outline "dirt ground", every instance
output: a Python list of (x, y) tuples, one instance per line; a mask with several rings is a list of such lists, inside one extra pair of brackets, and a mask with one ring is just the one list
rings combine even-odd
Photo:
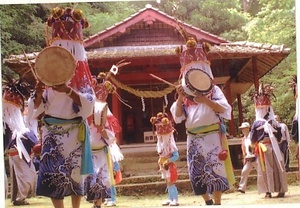
[[(288, 191), (284, 198), (272, 198), (268, 199), (264, 198), (264, 194), (258, 194), (256, 187), (256, 185), (252, 185), (248, 186), (245, 194), (240, 193), (235, 191), (228, 193), (224, 193), (222, 197), (222, 205), (218, 207), (233, 208), (261, 208), (259, 207), (266, 208), (300, 208), (300, 181), (297, 180), (296, 177), (292, 177), (293, 180), (288, 180)], [(125, 195), (117, 194), (117, 204), (116, 208), (162, 208), (161, 203), (167, 199), (167, 193), (163, 194), (156, 194), (156, 195), (145, 193), (147, 194), (133, 194), (129, 193)], [(183, 193), (181, 191), (179, 195), (179, 200), (180, 206), (177, 208), (184, 207), (200, 207), (205, 206), (205, 204), (200, 196), (195, 196), (190, 192)], [(29, 206), (18, 206), (21, 208), (53, 208), (53, 207), (49, 198), (39, 197), (34, 197), (27, 200), (30, 204)], [(92, 204), (86, 201), (82, 197), (82, 202), (80, 208), (93, 208)], [(10, 201), (10, 199), (6, 199), (3, 203), (5, 208), (12, 208), (14, 207)], [(71, 201), (69, 196), (65, 200), (65, 208), (71, 208)], [(291, 163), (290, 163), (293, 167), (297, 167), (296, 161), (291, 153)], [(247, 184), (256, 184), (256, 182), (252, 183), (250, 179)], [(0, 208), (3, 208), (1, 200)], [(272, 195), (276, 196), (276, 192)], [(145, 163), (146, 166), (150, 164)]]
[[(265, 199), (263, 194), (260, 195), (257, 193), (256, 186), (249, 187), (248, 191), (244, 194), (237, 192), (227, 193), (223, 194), (222, 199), (222, 207), (259, 207), (261, 204), (264, 207), (293, 207), (300, 207), (300, 189), (299, 182), (289, 186), (289, 190), (286, 194), (286, 198), (277, 198)], [(165, 200), (168, 194), (164, 195), (158, 196), (144, 196), (142, 197), (138, 196), (122, 197), (118, 197), (118, 207), (130, 207), (134, 208), (143, 207), (162, 207), (161, 202)], [(180, 207), (194, 207), (205, 206), (204, 202), (200, 196), (195, 196), (190, 193), (179, 194), (179, 199)], [(274, 198), (276, 195), (274, 193)]]
[[(263, 194), (260, 195), (257, 193), (256, 186), (250, 186), (245, 194), (237, 192), (227, 193), (223, 194), (222, 199), (222, 203), (221, 207), (226, 207), (230, 208), (237, 207), (253, 208), (260, 207), (270, 207), (275, 208), (279, 207), (281, 208), (300, 207), (300, 182), (296, 182), (289, 185), (289, 189), (287, 193), (285, 198), (275, 198), (265, 199)], [(157, 208), (162, 207), (161, 204), (166, 198), (168, 194), (155, 196), (151, 195), (145, 196), (117, 196), (117, 208), (140, 208), (145, 207), (150, 208)], [(190, 193), (183, 193), (179, 195), (179, 199), (180, 207), (196, 207), (205, 206), (203, 201), (200, 196), (195, 196)], [(28, 206), (18, 206), (25, 208), (52, 208), (51, 204), (50, 199), (41, 197), (34, 197), (27, 200), (31, 204)], [(86, 202), (83, 197), (81, 205), (81, 208), (92, 208), (92, 203)], [(71, 208), (70, 196), (65, 201), (65, 208)], [(5, 202), (5, 207), (10, 208), (14, 207), (8, 198)]]

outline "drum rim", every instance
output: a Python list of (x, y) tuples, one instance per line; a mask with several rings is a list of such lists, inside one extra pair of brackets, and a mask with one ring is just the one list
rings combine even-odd
[[(46, 85), (48, 86), (52, 86), (64, 84), (70, 80), (71, 80), (76, 70), (76, 60), (72, 53), (63, 47), (59, 46), (49, 46), (40, 51), (36, 58), (34, 67), (35, 73), (38, 79)], [(67, 76), (64, 78), (54, 80), (50, 80), (45, 78), (45, 74), (42, 74), (40, 70), (38, 70), (40, 64), (39, 63), (40, 57), (41, 57), (45, 58), (42, 56), (50, 50), (58, 50), (63, 53), (71, 60), (69, 65), (68, 68), (69, 72)]]

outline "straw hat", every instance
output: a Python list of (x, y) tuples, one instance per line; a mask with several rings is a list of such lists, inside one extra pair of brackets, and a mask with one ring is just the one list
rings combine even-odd
[(250, 128), (250, 124), (247, 122), (243, 122), (241, 126), (240, 125), (239, 129), (246, 128)]

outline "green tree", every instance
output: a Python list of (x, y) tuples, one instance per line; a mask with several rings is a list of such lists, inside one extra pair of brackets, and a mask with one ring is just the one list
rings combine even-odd
[[(94, 3), (96, 2), (89, 4), (89, 9), (87, 9), (87, 14), (91, 27), (90, 27), (84, 31), (84, 35), (87, 37), (88, 36), (93, 35), (105, 29), (110, 27), (119, 22), (127, 18), (138, 11), (141, 7), (134, 5), (132, 5), (128, 2), (122, 2), (100, 3)], [(88, 5), (85, 6), (88, 7)]]
[(3, 5), (0, 7), (1, 29), (1, 55), (6, 56), (10, 54), (20, 54), (23, 50), (27, 51), (40, 50), (44, 41), (44, 37), (41, 35), (44, 30), (42, 19), (36, 16), (37, 6), (31, 5)]
[[(259, 0), (260, 9), (254, 17), (242, 28), (248, 35), (248, 41), (273, 44), (278, 45), (282, 44), (286, 47), (292, 48), (289, 56), (270, 72), (260, 80), (260, 82), (271, 83), (275, 88), (274, 92), (276, 99), (272, 103), (275, 113), (278, 113), (285, 123), (290, 124), (295, 111), (295, 102), (292, 93), (288, 84), (292, 77), (297, 72), (296, 65), (296, 36), (295, 13), (295, 0), (289, 0), (279, 1), (273, 0)], [(243, 104), (246, 108), (247, 111), (253, 111), (250, 106), (254, 103), (246, 99), (243, 99)], [(252, 115), (247, 115), (247, 119)]]
[[(202, 0), (191, 0), (187, 1), (181, 0), (170, 0), (163, 4), (158, 6), (161, 10), (181, 20), (203, 30), (222, 37), (227, 38), (232, 41), (240, 40), (244, 40), (246, 33), (243, 33), (242, 28), (248, 22), (250, 17), (248, 13), (244, 12), (240, 3), (239, 0), (224, 0), (220, 1)], [(234, 35), (229, 35), (231, 31), (234, 31)]]

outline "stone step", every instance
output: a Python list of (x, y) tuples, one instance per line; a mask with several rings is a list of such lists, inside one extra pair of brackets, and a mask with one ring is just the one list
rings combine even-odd
[[(166, 184), (164, 180), (159, 177), (148, 176), (144, 176), (136, 177), (137, 176), (129, 178), (124, 179), (120, 184), (116, 185), (117, 193), (121, 195), (128, 196), (142, 196), (154, 194), (166, 194)], [(192, 192), (190, 181), (187, 176), (183, 174), (179, 178), (176, 182), (176, 185), (178, 189), (179, 193)], [(288, 184), (295, 183), (298, 179), (298, 170), (293, 172), (287, 172), (287, 178)], [(257, 180), (257, 176), (254, 174), (249, 176), (247, 186), (256, 185)], [(227, 192), (234, 192), (236, 187), (240, 180), (240, 176), (236, 176), (236, 182), (235, 187), (233, 187)]]
[[(120, 184), (116, 185), (117, 193), (118, 194), (126, 196), (142, 196), (154, 194), (166, 194), (166, 182), (162, 179), (160, 175), (149, 175), (147, 176), (135, 176), (124, 178)], [(192, 190), (188, 174), (179, 174), (178, 180), (176, 181), (176, 185), (178, 189), (179, 193), (192, 192)], [(298, 180), (298, 171), (287, 172), (287, 178), (288, 184), (293, 183)], [(248, 186), (255, 185), (257, 181), (256, 172), (253, 174), (249, 175), (248, 182)], [(235, 176), (237, 185), (240, 179), (240, 176)], [(9, 187), (8, 198), (10, 198), (10, 177), (9, 180)], [(233, 188), (227, 192), (233, 192), (235, 188)]]
[[(150, 173), (152, 172), (148, 172), (149, 174), (138, 175), (126, 177), (125, 178), (123, 173), (122, 172), (123, 178), (123, 179), (121, 183), (120, 182), (121, 185), (130, 184), (136, 184), (152, 182), (158, 182), (162, 180), (161, 177), (160, 173), (157, 172), (157, 171), (153, 174)], [(182, 180), (189, 179), (187, 168), (186, 167), (185, 171), (178, 171), (178, 180)], [(238, 181), (240, 180), (241, 170), (235, 170), (234, 173), (236, 180)], [(256, 170), (254, 170), (250, 172), (250, 174), (249, 178), (254, 178), (256, 181), (256, 174), (257, 174)], [(291, 172), (288, 172), (288, 174), (290, 173), (297, 172), (299, 168), (295, 167), (291, 167)]]
[[(123, 161), (120, 163), (121, 167), (121, 172), (122, 170), (123, 177), (139, 176), (146, 175), (158, 175), (158, 173), (159, 167), (157, 161), (157, 157), (155, 162), (146, 162), (130, 161), (132, 162), (127, 161)], [(177, 161), (176, 164), (178, 173), (187, 173), (188, 171), (187, 166), (187, 162), (185, 161)]]
[[(146, 175), (142, 176), (135, 176), (124, 178), (120, 184), (120, 185), (133, 184), (149, 183), (154, 182), (159, 182), (163, 180), (161, 177), (161, 175)], [(180, 173), (182, 174), (178, 174), (178, 180), (182, 180), (189, 179), (189, 177), (187, 173)]]

